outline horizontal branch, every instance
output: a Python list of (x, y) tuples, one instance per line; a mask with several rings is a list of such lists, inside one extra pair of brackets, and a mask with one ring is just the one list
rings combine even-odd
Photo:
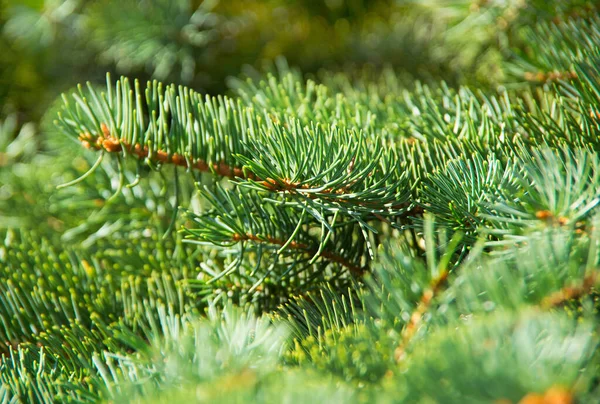
[[(324, 189), (318, 193), (304, 192), (298, 191), (304, 189), (309, 189), (314, 188), (314, 186), (307, 184), (294, 183), (287, 179), (280, 179), (281, 184), (277, 183), (277, 181), (271, 178), (269, 178), (259, 183), (272, 192), (286, 192), (292, 194), (298, 194), (310, 199), (338, 200), (338, 196), (348, 193), (351, 185), (342, 187), (336, 189), (332, 188)], [(354, 200), (351, 201), (356, 205), (364, 207), (373, 207), (373, 205), (377, 205), (377, 202)], [(402, 204), (391, 205), (390, 208), (394, 209), (405, 208), (411, 205), (408, 203), (400, 203)], [(387, 219), (383, 219), (381, 215), (375, 214), (374, 216), (383, 221), (387, 221)]]
[(293, 250), (302, 251), (309, 254), (317, 254), (321, 257), (325, 258), (330, 261), (337, 263), (349, 269), (354, 276), (361, 276), (366, 269), (350, 262), (345, 258), (330, 251), (323, 251), (319, 252), (316, 249), (312, 248), (306, 244), (293, 241), (286, 245), (286, 242), (286, 241), (267, 236), (265, 237), (260, 237), (250, 233), (244, 234), (234, 234), (232, 238), (235, 241), (251, 241), (259, 243), (267, 242), (267, 243), (279, 246), (285, 246)]
[[(141, 159), (151, 157), (152, 161), (189, 168), (204, 172), (208, 172), (228, 178), (240, 178), (257, 181), (261, 185), (271, 192), (285, 192), (302, 195), (310, 199), (322, 198), (327, 199), (334, 198), (347, 192), (350, 185), (337, 189), (326, 189), (316, 194), (299, 192), (300, 189), (311, 189), (313, 186), (296, 182), (286, 179), (277, 180), (270, 178), (263, 180), (256, 176), (252, 171), (230, 166), (222, 162), (210, 164), (202, 160), (197, 160), (189, 164), (185, 157), (177, 153), (171, 153), (161, 150), (154, 151), (151, 155), (149, 148), (138, 143), (130, 144), (111, 134), (109, 128), (105, 123), (101, 123), (102, 135), (93, 135), (89, 132), (81, 133), (78, 138), (82, 145), (88, 149), (103, 150), (109, 153), (117, 153), (124, 150), (128, 153), (135, 155)], [(376, 206), (376, 202), (352, 200), (354, 204), (365, 207)], [(409, 208), (410, 203), (400, 203), (389, 207), (393, 209)], [(423, 213), (419, 208), (413, 207), (408, 213)], [(383, 221), (389, 221), (376, 213), (374, 216)]]
[[(248, 179), (254, 179), (256, 178), (252, 172), (236, 167), (232, 167), (224, 163), (216, 163), (210, 164), (202, 160), (196, 160), (190, 165), (185, 157), (177, 153), (170, 154), (165, 151), (159, 150), (152, 153), (152, 160), (163, 163), (173, 164), (180, 167), (191, 168), (204, 172), (210, 172), (222, 176), (232, 178), (238, 177)], [(95, 136), (87, 132), (79, 135), (79, 139), (85, 148), (98, 150), (102, 149), (110, 153), (116, 153), (124, 150), (141, 158), (146, 158), (150, 156), (150, 152), (149, 148), (138, 143), (134, 144), (129, 144), (111, 135), (109, 130), (106, 124), (101, 123), (102, 135)]]
[(550, 308), (559, 306), (571, 300), (580, 298), (592, 292), (597, 282), (599, 275), (598, 271), (594, 271), (585, 277), (579, 286), (566, 286), (556, 292), (551, 294), (542, 300), (541, 306), (545, 308)]
[(578, 77), (576, 72), (572, 71), (567, 71), (565, 72), (536, 72), (538, 73), (530, 72), (525, 72), (524, 75), (525, 80), (533, 82), (544, 82), (561, 80), (570, 79), (575, 79)]

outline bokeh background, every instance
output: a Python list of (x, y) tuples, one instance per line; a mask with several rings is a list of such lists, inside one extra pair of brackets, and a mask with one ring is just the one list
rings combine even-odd
[(500, 63), (510, 58), (521, 39), (512, 27), (524, 27), (524, 23), (567, 14), (585, 13), (589, 2), (557, 2), (512, 0), (138, 0), (3, 0), (0, 4), (0, 114), (2, 122), (16, 114), (17, 127), (29, 122), (37, 124), (50, 104), (60, 93), (82, 81), (103, 82), (106, 71), (144, 79), (151, 78), (188, 85), (199, 91), (221, 94), (227, 90), (227, 78), (273, 69), (282, 60), (306, 74), (321, 74), (324, 70), (362, 75), (376, 73), (385, 67), (405, 75), (408, 80), (444, 80), (452, 84), (461, 83), (494, 85), (505, 77)]

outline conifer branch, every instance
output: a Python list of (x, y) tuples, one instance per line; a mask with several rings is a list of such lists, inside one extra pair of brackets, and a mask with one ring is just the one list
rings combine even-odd
[(597, 45), (600, 40), (600, 33), (597, 28), (599, 20), (597, 15), (590, 13), (588, 17), (575, 20), (567, 18), (561, 21), (547, 22), (528, 27), (524, 31), (524, 37), (527, 42), (533, 44), (533, 51), (531, 55), (523, 55), (511, 69), (521, 72), (521, 76), (528, 81), (541, 83), (572, 80), (577, 81), (583, 79), (576, 66), (583, 61), (597, 58)]
[[(283, 200), (270, 200), (265, 203), (260, 194), (253, 190), (241, 188), (237, 191), (225, 190), (219, 186), (215, 193), (207, 189), (202, 193), (213, 208), (199, 215), (188, 211), (186, 215), (196, 226), (187, 226), (182, 230), (186, 235), (186, 240), (213, 244), (227, 248), (230, 254), (237, 255), (240, 263), (245, 251), (255, 251), (261, 261), (267, 254), (278, 262), (280, 257), (294, 257), (303, 254), (312, 256), (296, 260), (307, 265), (298, 269), (298, 273), (311, 267), (316, 258), (339, 264), (340, 268), (336, 268), (331, 272), (339, 274), (347, 270), (357, 277), (367, 270), (358, 264), (363, 258), (363, 240), (357, 239), (357, 226), (352, 223), (339, 223), (334, 219), (322, 218), (322, 223), (317, 222), (314, 217), (318, 212), (310, 213), (310, 207), (306, 206), (301, 210), (282, 204)], [(250, 240), (252, 248), (243, 245), (238, 251), (234, 251), (230, 246)]]
[(595, 270), (584, 277), (580, 284), (575, 286), (565, 286), (561, 289), (542, 299), (540, 305), (544, 308), (552, 308), (560, 306), (571, 300), (578, 299), (593, 292), (600, 278), (600, 271)]
[(242, 234), (236, 234), (238, 233), (232, 235), (232, 240), (236, 242), (243, 241), (251, 241), (257, 243), (268, 243), (273, 245), (282, 246), (294, 250), (298, 250), (308, 254), (315, 255), (315, 254), (328, 260), (337, 263), (350, 270), (354, 276), (359, 277), (364, 274), (366, 268), (354, 264), (343, 257), (331, 251), (315, 249), (304, 243), (300, 242), (292, 241), (288, 243), (286, 241), (273, 237), (261, 235), (255, 235), (250, 233)]
[(561, 80), (577, 79), (579, 77), (575, 71), (566, 71), (564, 72), (526, 72), (522, 75), (527, 81), (544, 83), (545, 82), (553, 82)]
[(102, 135), (93, 136), (88, 132), (80, 134), (78, 138), (86, 149), (103, 150), (109, 153), (116, 153), (124, 150), (128, 153), (136, 155), (140, 159), (150, 158), (154, 162), (159, 162), (165, 164), (171, 164), (186, 168), (191, 168), (203, 172), (209, 172), (224, 177), (235, 178), (256, 179), (253, 173), (237, 167), (228, 166), (225, 162), (209, 164), (200, 158), (188, 164), (188, 159), (181, 155), (175, 152), (170, 154), (162, 150), (158, 150), (151, 153), (147, 146), (143, 146), (138, 143), (130, 144), (110, 134), (110, 131), (105, 123), (101, 123)]
[(402, 337), (400, 343), (396, 348), (394, 352), (395, 361), (399, 362), (403, 360), (405, 356), (405, 350), (421, 324), (424, 315), (428, 311), (433, 300), (443, 289), (448, 277), (449, 273), (448, 269), (443, 269), (436, 278), (432, 279), (428, 288), (423, 291), (421, 298), (415, 309), (412, 313), (408, 322), (402, 331)]

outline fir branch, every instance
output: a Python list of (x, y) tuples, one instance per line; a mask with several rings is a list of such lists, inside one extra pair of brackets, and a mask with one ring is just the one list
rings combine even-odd
[(235, 154), (245, 154), (245, 143), (252, 132), (256, 133), (262, 125), (264, 117), (230, 99), (222, 97), (217, 98), (205, 97), (185, 87), (165, 86), (157, 82), (148, 82), (144, 91), (137, 80), (132, 87), (128, 79), (123, 78), (114, 85), (107, 74), (107, 92), (99, 92), (88, 83), (86, 91), (81, 87), (71, 97), (63, 96), (63, 108), (57, 123), (64, 133), (87, 147), (105, 150), (112, 153), (119, 152), (125, 157), (133, 153), (137, 158), (144, 157), (151, 162), (175, 163), (204, 170), (214, 170), (228, 175), (243, 174), (241, 168), (236, 166)]
[(443, 270), (436, 278), (432, 279), (429, 288), (425, 289), (416, 308), (410, 316), (410, 320), (403, 330), (402, 333), (402, 339), (400, 343), (394, 351), (394, 356), (397, 362), (400, 362), (406, 358), (405, 350), (418, 329), (421, 325), (424, 314), (429, 310), (434, 298), (438, 296), (443, 290), (448, 278), (449, 272), (448, 270)]
[(188, 163), (188, 159), (175, 152), (170, 154), (163, 150), (157, 150), (151, 154), (147, 146), (143, 146), (139, 143), (131, 144), (121, 140), (117, 137), (111, 135), (110, 131), (105, 123), (100, 124), (102, 135), (93, 136), (88, 132), (80, 134), (78, 138), (83, 146), (88, 149), (103, 150), (110, 153), (117, 153), (124, 150), (129, 154), (133, 154), (142, 159), (148, 159), (154, 163), (172, 164), (176, 166), (187, 168), (189, 167), (202, 172), (210, 172), (216, 175), (224, 177), (254, 179), (256, 178), (252, 172), (235, 167), (229, 166), (223, 162), (210, 165), (202, 160), (198, 160)]
[[(308, 214), (310, 207), (305, 206), (305, 210), (299, 211), (292, 207), (285, 205), (282, 200), (271, 200), (266, 203), (257, 191), (241, 188), (236, 192), (219, 188), (213, 193), (207, 189), (203, 194), (213, 208), (199, 215), (189, 211), (185, 214), (196, 226), (188, 226), (182, 230), (189, 242), (205, 242), (226, 248), (236, 244), (242, 245), (241, 249), (234, 254), (239, 254), (236, 263), (215, 277), (219, 278), (240, 268), (242, 256), (247, 253), (244, 242), (250, 242), (259, 257), (255, 273), (258, 268), (264, 252), (269, 252), (271, 257), (277, 262), (286, 257), (293, 259), (284, 270), (282, 275), (291, 276), (290, 270), (296, 265), (294, 276), (310, 269), (319, 257), (326, 263), (334, 263), (356, 275), (363, 273), (366, 269), (359, 264), (363, 258), (364, 250), (359, 239), (351, 249), (347, 243), (358, 237), (355, 225), (321, 217), (324, 222), (317, 222), (311, 217), (321, 215), (318, 211)], [(332, 274), (340, 274), (339, 269), (335, 269)], [(320, 235), (314, 235), (318, 228)], [(254, 286), (261, 283), (260, 278)], [(267, 276), (271, 268), (262, 278)]]
[(526, 72), (522, 75), (527, 81), (543, 83), (546, 82), (554, 82), (564, 80), (576, 79), (579, 77), (575, 71), (554, 72)]
[(598, 28), (599, 17), (593, 13), (585, 18), (572, 18), (557, 22), (544, 22), (526, 27), (523, 31), (524, 38), (529, 45), (530, 53), (520, 55), (515, 63), (509, 66), (509, 70), (529, 81), (539, 82), (579, 80), (580, 76), (576, 70), (575, 65), (589, 58), (597, 52), (597, 45), (600, 41), (600, 32)]
[(361, 267), (349, 261), (345, 258), (331, 251), (316, 249), (304, 243), (293, 241), (293, 240), (289, 242), (265, 235), (256, 235), (248, 233), (244, 234), (238, 234), (236, 233), (232, 235), (232, 241), (236, 242), (243, 241), (251, 241), (257, 243), (266, 243), (304, 252), (312, 256), (322, 257), (332, 262), (337, 263), (347, 268), (352, 272), (354, 276), (360, 277), (364, 273), (366, 269), (365, 267)]
[(600, 279), (600, 271), (595, 270), (584, 277), (579, 285), (571, 286), (565, 286), (558, 291), (554, 292), (543, 299), (540, 304), (542, 308), (551, 308), (560, 306), (571, 300), (578, 299), (593, 292), (598, 283), (598, 279)]

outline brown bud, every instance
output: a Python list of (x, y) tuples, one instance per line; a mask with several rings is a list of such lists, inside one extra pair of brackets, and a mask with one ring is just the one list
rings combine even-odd
[(544, 210), (536, 212), (535, 217), (541, 220), (546, 220), (551, 219), (553, 218), (553, 214), (548, 210)]
[(176, 153), (174, 153), (171, 158), (172, 163), (176, 165), (187, 165), (184, 157)]
[(110, 137), (109, 138), (105, 138), (102, 142), (102, 147), (109, 152), (118, 152), (122, 150), (122, 148), (119, 139)]

